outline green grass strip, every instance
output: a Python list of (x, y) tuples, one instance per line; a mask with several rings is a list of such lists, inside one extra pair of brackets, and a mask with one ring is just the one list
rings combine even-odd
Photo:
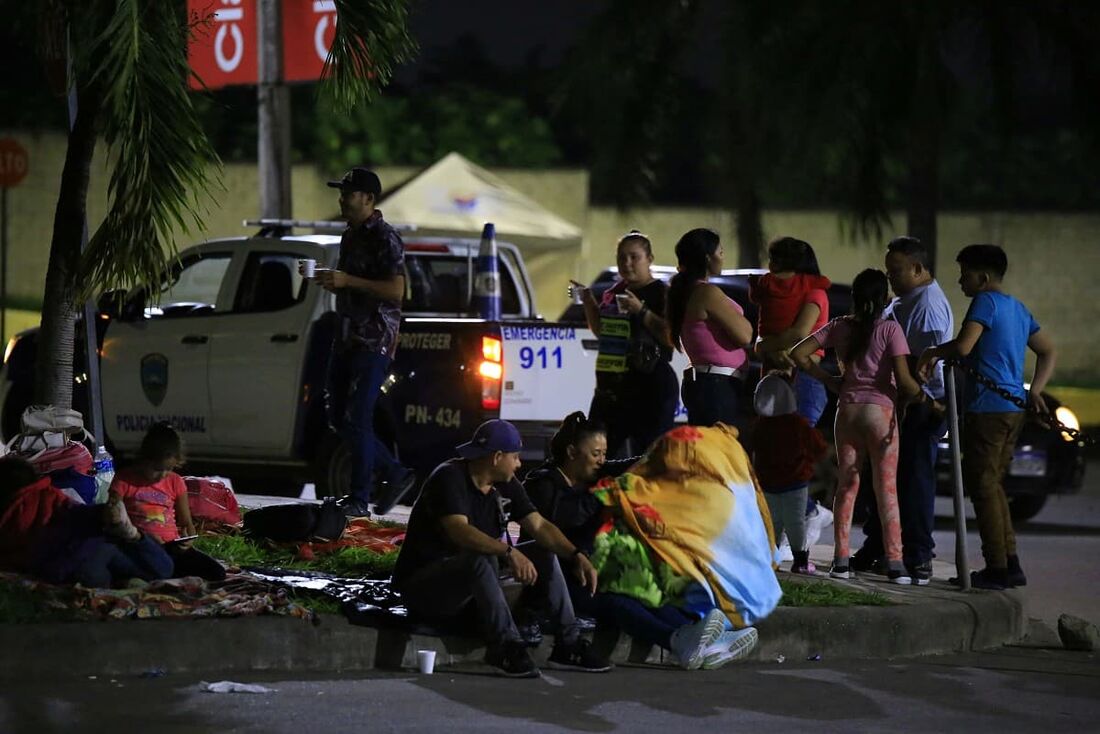
[(893, 603), (884, 595), (876, 591), (869, 592), (854, 590), (842, 585), (823, 580), (815, 581), (796, 582), (781, 578), (779, 582), (783, 593), (779, 606), (794, 607), (835, 607), (858, 606), (889, 606)]

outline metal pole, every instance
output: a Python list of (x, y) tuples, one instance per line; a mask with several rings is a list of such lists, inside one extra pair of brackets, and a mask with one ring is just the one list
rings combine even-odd
[(959, 419), (955, 367), (944, 364), (944, 375), (949, 418), (949, 438), (952, 461), (952, 469), (954, 489), (953, 498), (954, 506), (956, 541), (955, 549), (957, 574), (962, 590), (970, 590), (971, 586), (967, 547), (967, 533), (963, 482), (961, 464), (961, 452), (959, 432)]
[(258, 118), (258, 167), (261, 216), (265, 218), (291, 218), (290, 140), (290, 103), (289, 90), (283, 82), (283, 53), (281, 1), (277, 0), (260, 0), (257, 4), (259, 51)]
[[(85, 349), (86, 381), (85, 386), (87, 397), (87, 413), (84, 417), (86, 426), (90, 423), (97, 445), (104, 445), (104, 432), (97, 327), (96, 321), (98, 314), (95, 302), (90, 298), (83, 305), (83, 325)], [(78, 104), (76, 87), (74, 83), (70, 88), (68, 100), (70, 131), (77, 118)], [(81, 242), (81, 252), (87, 249), (89, 238), (86, 212), (85, 211)]]

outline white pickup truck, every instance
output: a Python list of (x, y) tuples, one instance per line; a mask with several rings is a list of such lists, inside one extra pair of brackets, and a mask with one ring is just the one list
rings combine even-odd
[[(176, 266), (166, 275), (157, 300), (142, 288), (125, 295), (121, 306), (103, 312), (99, 321), (104, 426), (111, 449), (124, 457), (134, 451), (151, 422), (168, 419), (185, 435), (190, 465), (236, 478), (261, 478), (268, 486), (315, 481), (319, 491), (339, 493), (347, 481), (347, 452), (325, 424), (323, 391), (329, 352), (336, 322), (332, 295), (298, 276), (296, 260), (309, 257), (330, 268), (337, 263), (338, 235), (293, 235), (284, 222), (254, 236), (210, 240), (182, 251)], [(532, 287), (517, 247), (499, 243), (502, 320), (488, 321), (470, 316), (472, 272), (480, 241), (417, 236), (406, 234), (406, 295), (398, 351), (377, 412), (377, 428), (401, 460), (424, 477), (485, 419), (499, 417), (515, 422), (525, 437), (524, 460), (538, 461), (559, 421), (572, 410), (587, 410), (593, 393), (596, 340), (582, 324), (548, 324), (535, 311)], [(0, 377), (1, 425), (6, 437), (18, 431), (19, 417), (33, 393), (36, 329), (14, 336)], [(82, 411), (88, 402), (79, 364), (73, 405)]]

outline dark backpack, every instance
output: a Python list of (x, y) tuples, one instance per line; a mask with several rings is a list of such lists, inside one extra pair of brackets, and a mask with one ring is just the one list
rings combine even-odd
[(339, 539), (346, 529), (347, 520), (342, 509), (333, 498), (327, 498), (321, 505), (300, 503), (273, 505), (248, 511), (243, 517), (244, 533), (254, 538), (261, 538), (279, 542), (288, 542), (318, 540), (327, 542)]

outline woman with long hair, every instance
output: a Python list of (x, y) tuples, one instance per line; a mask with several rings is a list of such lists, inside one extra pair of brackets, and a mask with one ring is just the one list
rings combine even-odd
[(618, 240), (616, 256), (619, 280), (597, 300), (591, 290), (575, 283), (580, 290), (588, 326), (599, 339), (599, 354), (597, 360), (597, 385), (589, 413), (591, 417), (607, 427), (608, 456), (616, 458), (643, 453), (654, 440), (672, 427), (677, 405), (677, 381), (670, 364), (672, 353), (664, 317), (667, 285), (652, 275), (653, 252), (650, 239), (635, 229)]
[[(882, 313), (888, 301), (888, 280), (883, 272), (869, 268), (856, 276), (852, 288), (852, 315), (833, 320), (795, 346), (790, 355), (798, 367), (839, 395), (834, 434), (838, 459), (838, 485), (834, 501), (834, 561), (830, 576), (849, 579), (849, 536), (853, 509), (860, 482), (860, 470), (865, 458), (870, 457), (873, 483), (882, 529), (890, 581), (901, 584), (912, 583), (903, 564), (896, 486), (898, 451), (898, 413), (907, 401), (924, 395), (908, 368), (909, 347), (898, 322), (882, 319)], [(822, 348), (835, 348), (844, 369), (843, 377), (827, 374), (811, 356)]]
[(709, 277), (722, 273), (723, 249), (718, 235), (713, 230), (698, 228), (685, 233), (675, 247), (679, 271), (670, 281), (667, 315), (673, 345), (686, 353), (692, 365), (685, 373), (682, 385), (682, 395), (690, 424), (708, 426), (720, 421), (733, 426), (737, 417), (737, 396), (747, 358), (745, 347), (751, 344), (753, 330), (740, 305), (724, 294), (719, 287), (708, 282)]

